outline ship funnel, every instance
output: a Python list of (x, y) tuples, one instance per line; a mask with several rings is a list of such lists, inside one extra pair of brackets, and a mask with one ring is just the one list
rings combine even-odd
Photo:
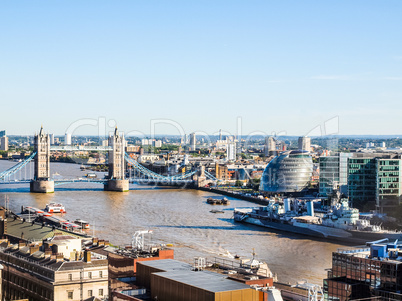
[(314, 208), (313, 201), (309, 201), (306, 203), (307, 207), (307, 214), (310, 216), (314, 216)]
[(290, 204), (290, 199), (286, 198), (285, 200), (284, 198), (284, 208), (286, 214), (288, 212), (291, 211)]

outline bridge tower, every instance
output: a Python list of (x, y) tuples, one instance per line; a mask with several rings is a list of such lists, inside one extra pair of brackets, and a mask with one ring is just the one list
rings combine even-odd
[(205, 174), (205, 166), (201, 165), (197, 174), (196, 179), (196, 186), (198, 187), (202, 187), (206, 185), (207, 181)]
[(109, 137), (108, 142), (109, 145), (112, 149), (108, 152), (109, 168), (108, 181), (104, 186), (104, 190), (111, 191), (120, 191), (120, 192), (129, 190), (129, 181), (125, 177), (125, 157), (124, 159), (125, 151), (125, 140), (124, 135), (120, 136), (116, 126), (114, 134)]
[(54, 181), (50, 180), (50, 140), (49, 135), (44, 133), (42, 126), (39, 134), (35, 134), (34, 139), (34, 151), (36, 154), (34, 161), (34, 178), (30, 184), (30, 192), (49, 193), (54, 192)]

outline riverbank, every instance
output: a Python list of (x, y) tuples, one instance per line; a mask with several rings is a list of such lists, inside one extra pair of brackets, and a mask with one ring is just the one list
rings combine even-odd
[(197, 187), (196, 189), (208, 192), (216, 193), (219, 194), (247, 201), (262, 205), (267, 205), (268, 203), (269, 202), (265, 199), (261, 199), (256, 197), (251, 196), (247, 196), (240, 193), (237, 193), (221, 189), (204, 187)]

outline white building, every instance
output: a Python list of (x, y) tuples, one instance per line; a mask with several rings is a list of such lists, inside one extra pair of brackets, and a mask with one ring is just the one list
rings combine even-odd
[(303, 136), (298, 138), (298, 149), (303, 151), (307, 151), (310, 152), (311, 150), (311, 138), (306, 136)]
[(2, 137), (1, 136), (0, 143), (0, 150), (4, 151), (8, 151), (9, 147), (8, 141), (8, 137), (6, 136)]
[(265, 140), (264, 151), (264, 155), (267, 156), (273, 155), (276, 151), (276, 143), (274, 137), (270, 136), (272, 137), (266, 137)]
[(71, 133), (66, 133), (65, 135), (65, 139), (64, 144), (67, 145), (71, 145), (72, 143), (72, 137)]
[(51, 145), (54, 145), (55, 141), (54, 134), (49, 134), (50, 142)]
[(228, 161), (235, 161), (236, 159), (236, 143), (228, 143), (227, 146), (226, 153), (226, 157)]
[(162, 146), (162, 142), (161, 140), (149, 139), (142, 139), (141, 142), (142, 146), (149, 146), (160, 147)]
[(190, 136), (190, 144), (191, 150), (194, 150), (192, 151), (196, 150), (196, 135), (195, 133), (191, 133)]

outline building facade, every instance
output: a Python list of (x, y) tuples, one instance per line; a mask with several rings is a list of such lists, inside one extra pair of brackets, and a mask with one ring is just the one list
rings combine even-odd
[(401, 175), (402, 167), (402, 159), (376, 159), (376, 207), (377, 211), (381, 212), (388, 211), (393, 208), (401, 204), (402, 190), (402, 179)]
[(190, 136), (190, 146), (192, 151), (196, 150), (196, 135), (195, 133), (191, 133)]
[(266, 157), (271, 156), (276, 154), (276, 142), (274, 138), (274, 137), (270, 136), (272, 137), (266, 137), (265, 139), (264, 150), (264, 154)]
[(8, 138), (7, 136), (4, 136), (0, 138), (0, 150), (3, 151), (8, 151), (9, 147)]
[(65, 135), (65, 139), (64, 144), (67, 145), (71, 145), (72, 143), (72, 137), (71, 133), (66, 133)]
[(228, 161), (235, 161), (236, 159), (236, 143), (232, 142), (231, 142), (227, 144), (226, 153), (226, 157)]
[(277, 193), (300, 192), (307, 187), (311, 179), (313, 172), (313, 165), (312, 158), (309, 152), (301, 151), (287, 151), (276, 157), (266, 166), (261, 179), (260, 187), (260, 191)]
[(381, 212), (388, 211), (397, 206), (401, 203), (402, 189), (401, 191), (402, 181), (401, 177), (402, 161), (398, 156), (389, 155), (381, 157), (374, 154), (369, 157), (367, 154), (362, 157), (357, 157), (349, 158), (348, 163), (348, 192), (349, 198), (353, 206), (364, 210), (375, 209)]
[(343, 301), (356, 299), (373, 300), (402, 300), (402, 264), (400, 254), (400, 245), (392, 244), (374, 243), (366, 247), (359, 247), (341, 250), (333, 253), (332, 258), (332, 267), (328, 272), (328, 277), (324, 281), (324, 294), (325, 300), (332, 300)]
[(298, 138), (298, 149), (301, 151), (306, 151), (310, 152), (311, 150), (311, 138), (309, 137), (303, 136)]
[(327, 197), (332, 192), (334, 185), (338, 186), (341, 193), (343, 194), (347, 194), (348, 174), (348, 158), (352, 157), (352, 153), (340, 153), (335, 156), (323, 156), (319, 158), (319, 193), (321, 197)]
[(93, 296), (102, 299), (108, 295), (108, 270), (107, 259), (99, 259), (91, 258), (91, 252), (87, 252), (86, 256), (83, 260), (73, 261), (65, 261), (63, 255), (52, 253), (51, 250), (40, 251), (39, 246), (20, 244), (16, 246), (3, 242), (0, 246), (0, 262), (4, 267), (3, 274), (2, 289), (3, 293), (2, 300), (29, 299), (29, 300), (48, 301), (83, 300)]

